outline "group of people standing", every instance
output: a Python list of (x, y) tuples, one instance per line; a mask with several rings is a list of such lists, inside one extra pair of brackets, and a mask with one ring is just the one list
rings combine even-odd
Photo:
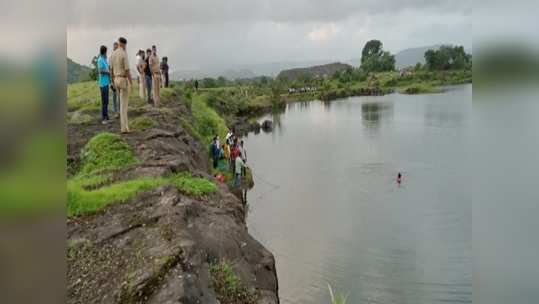
[(137, 61), (136, 67), (139, 75), (139, 95), (142, 99), (146, 99), (148, 103), (159, 107), (160, 99), (160, 87), (169, 87), (169, 73), (168, 58), (164, 56), (161, 62), (157, 53), (157, 47), (154, 45), (145, 51), (141, 49), (138, 52), (136, 57)]
[[(120, 117), (121, 133), (129, 133), (128, 114), (129, 92), (133, 85), (126, 48), (128, 42), (124, 37), (120, 37), (113, 45), (113, 50), (109, 59), (107, 56), (107, 47), (103, 45), (100, 47), (99, 56), (97, 60), (98, 82), (100, 89), (102, 105), (102, 123), (107, 124), (111, 121), (108, 113), (109, 101), (109, 90), (112, 90), (113, 108), (112, 106), (113, 113)], [(162, 62), (160, 62), (155, 45), (145, 53), (140, 49), (137, 54), (137, 68), (139, 79), (139, 94), (142, 99), (146, 98), (148, 103), (158, 106), (160, 101), (160, 88), (163, 84), (162, 77), (164, 78), (164, 86), (168, 87), (169, 82), (168, 71), (168, 58), (164, 57)]]
[(239, 187), (241, 184), (241, 180), (242, 176), (245, 176), (246, 170), (247, 155), (243, 140), (240, 140), (230, 129), (227, 133), (224, 143), (221, 146), (219, 136), (216, 135), (213, 139), (210, 150), (213, 162), (214, 169), (219, 168), (219, 161), (222, 160), (226, 163), (234, 179), (234, 186)]

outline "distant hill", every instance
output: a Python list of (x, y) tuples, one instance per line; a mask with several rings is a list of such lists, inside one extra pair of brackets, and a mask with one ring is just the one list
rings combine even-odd
[(425, 52), (431, 49), (438, 49), (441, 45), (435, 45), (406, 49), (399, 52), (395, 55), (396, 64), (396, 68), (402, 68), (410, 66), (415, 66), (418, 62), (424, 65), (425, 61), (424, 56)]
[(285, 70), (281, 71), (276, 78), (282, 79), (286, 79), (290, 81), (297, 80), (300, 76), (319, 77), (328, 76), (332, 75), (336, 72), (340, 71), (345, 70), (352, 67), (351, 65), (340, 63), (329, 63), (331, 64), (319, 65), (310, 67), (302, 68), (297, 68)]
[(88, 81), (91, 79), (90, 76), (91, 68), (87, 66), (81, 65), (75, 62), (69, 58), (67, 58), (67, 80), (68, 84), (79, 82)]
[(216, 78), (220, 76), (224, 77), (229, 80), (244, 79), (253, 78), (258, 76), (249, 69), (242, 68), (240, 69), (232, 69), (220, 70), (216, 69), (198, 70), (179, 70), (173, 72), (171, 78), (175, 80), (200, 79), (209, 77)]

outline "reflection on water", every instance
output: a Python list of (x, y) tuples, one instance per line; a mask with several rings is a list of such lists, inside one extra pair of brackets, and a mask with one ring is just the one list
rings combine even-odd
[[(282, 303), (328, 303), (327, 283), (331, 283), (336, 289), (350, 293), (349, 303), (408, 303), (419, 304), (471, 302), (471, 213), (469, 183), (464, 161), (467, 157), (465, 146), (468, 134), (468, 118), (471, 107), (471, 85), (443, 94), (409, 96), (396, 94), (384, 96), (352, 98), (327, 104), (320, 102), (290, 104), (284, 113), (263, 118), (273, 120), (277, 130), (270, 134), (251, 135), (245, 140), (249, 155), (249, 163), (254, 172), (255, 186), (248, 194), (250, 213), (247, 220), (250, 232), (275, 254)], [(398, 171), (404, 172), (404, 184), (399, 188), (394, 181)]]
[(363, 126), (367, 129), (374, 129), (374, 130), (378, 129), (380, 120), (383, 119), (391, 119), (393, 112), (393, 104), (386, 102), (366, 102), (361, 105)]

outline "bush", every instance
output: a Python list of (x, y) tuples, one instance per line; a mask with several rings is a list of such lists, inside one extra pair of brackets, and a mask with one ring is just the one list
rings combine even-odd
[(255, 292), (250, 290), (246, 287), (245, 287), (241, 281), (233, 271), (230, 265), (224, 261), (210, 266), (210, 274), (211, 272), (213, 287), (221, 304), (249, 304), (256, 303), (257, 296)]
[(131, 148), (119, 135), (106, 132), (97, 135), (92, 138), (81, 151), (81, 173), (88, 174), (108, 170), (114, 170), (124, 168), (137, 162)]

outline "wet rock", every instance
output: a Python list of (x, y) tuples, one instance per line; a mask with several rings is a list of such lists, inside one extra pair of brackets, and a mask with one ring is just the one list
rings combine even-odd
[(273, 127), (273, 125), (272, 121), (268, 120), (266, 120), (262, 123), (261, 127), (263, 131), (268, 132), (272, 131)]

